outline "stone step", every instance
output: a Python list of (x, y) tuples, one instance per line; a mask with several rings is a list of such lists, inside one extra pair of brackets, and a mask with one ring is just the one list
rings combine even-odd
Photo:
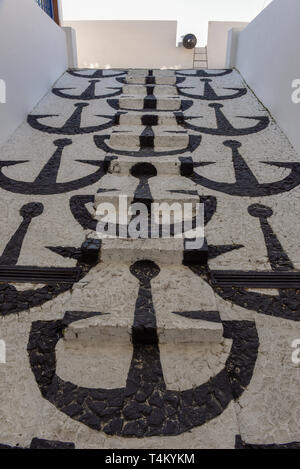
[[(223, 328), (217, 308), (214, 292), (206, 282), (193, 274), (191, 270), (182, 265), (166, 265), (151, 259), (160, 269), (159, 275), (151, 281), (152, 306), (155, 312), (157, 336), (160, 344), (217, 343), (223, 342)], [(137, 279), (130, 272), (130, 267), (134, 264), (128, 264), (122, 260), (120, 264), (99, 264), (96, 272), (87, 286), (83, 288), (78, 284), (73, 291), (68, 306), (69, 310), (78, 311), (78, 306), (84, 303), (84, 311), (99, 311), (99, 315), (71, 323), (64, 333), (64, 343), (71, 346), (75, 343), (80, 344), (101, 346), (105, 344), (130, 344), (132, 340), (132, 334), (135, 328), (135, 311), (137, 299), (142, 296)], [(146, 304), (145, 315), (150, 314)], [(182, 300), (178, 304), (178, 291)], [(192, 291), (200, 294), (191, 295)]]
[(157, 97), (162, 96), (178, 96), (178, 91), (176, 86), (168, 85), (161, 85), (151, 84), (146, 86), (137, 84), (128, 84), (123, 86), (123, 94), (126, 95), (133, 96), (135, 95), (144, 97), (148, 95), (153, 95)]
[(184, 123), (184, 116), (182, 112), (178, 111), (179, 112), (169, 113), (170, 112), (156, 114), (152, 113), (139, 113), (130, 112), (124, 113), (120, 112), (118, 116), (118, 121), (120, 125), (128, 126), (132, 125), (136, 126), (140, 125), (149, 126), (177, 126)]
[(181, 100), (179, 97), (169, 96), (160, 96), (156, 98), (155, 96), (148, 96), (144, 98), (140, 97), (122, 95), (119, 100), (120, 109), (133, 110), (150, 110), (171, 111), (177, 111), (181, 109)]
[(175, 85), (177, 82), (177, 77), (172, 75), (173, 76), (150, 76), (138, 75), (134, 75), (132, 76), (126, 76), (125, 81), (128, 84), (144, 84), (148, 85), (152, 84), (161, 85)]
[(186, 148), (189, 143), (189, 136), (187, 132), (180, 127), (176, 130), (167, 126), (158, 126), (154, 127), (146, 126), (130, 126), (132, 127), (119, 126), (118, 129), (113, 131), (110, 137), (109, 144), (110, 148), (118, 150), (124, 150), (151, 149), (158, 151), (168, 149), (176, 149), (180, 150)]

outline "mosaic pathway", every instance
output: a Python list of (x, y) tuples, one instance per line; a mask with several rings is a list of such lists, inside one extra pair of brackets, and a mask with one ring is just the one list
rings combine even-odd
[[(274, 121), (236, 71), (76, 70), (65, 73), (0, 151), (0, 205), (1, 209), (0, 264), (0, 340), (5, 340), (7, 364), (0, 364), (0, 443), (6, 447), (145, 448), (238, 448), (276, 446), (298, 447), (300, 439), (299, 416), (299, 365), (292, 362), (293, 341), (300, 338), (300, 226), (297, 222), (300, 178), (300, 159)], [(130, 203), (200, 203), (204, 204), (205, 246), (192, 250), (182, 238), (161, 239), (162, 224), (158, 221), (158, 239), (132, 239), (126, 225), (118, 224), (117, 230), (126, 230), (126, 238), (97, 237), (98, 209), (103, 202), (118, 207), (119, 195), (127, 195)]]

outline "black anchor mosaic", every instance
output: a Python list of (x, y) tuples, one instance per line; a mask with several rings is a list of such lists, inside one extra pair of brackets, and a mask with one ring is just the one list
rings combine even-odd
[[(143, 77), (140, 78), (139, 83), (139, 84), (152, 85), (158, 85), (160, 84), (156, 77), (152, 75), (153, 76), (150, 75)], [(119, 77), (115, 79), (120, 83), (125, 84), (130, 84), (130, 82), (127, 82), (125, 77)], [(176, 77), (176, 85), (183, 83), (186, 79), (185, 77)]]
[(89, 74), (79, 73), (82, 71), (76, 71), (75, 69), (71, 69), (67, 72), (71, 75), (75, 77), (91, 79), (91, 78), (95, 79), (100, 78), (113, 78), (118, 77), (122, 75), (126, 75), (128, 71), (116, 71), (116, 73), (111, 73), (111, 71), (104, 70), (98, 69), (93, 72), (94, 73)]
[(133, 355), (125, 388), (111, 389), (93, 389), (83, 388), (72, 383), (63, 381), (56, 373), (55, 346), (62, 339), (64, 329), (74, 321), (90, 317), (97, 313), (66, 313), (63, 320), (51, 321), (39, 321), (33, 322), (28, 345), (28, 350), (31, 367), (42, 395), (62, 412), (74, 419), (96, 430), (112, 435), (127, 437), (171, 436), (183, 433), (203, 424), (221, 415), (231, 401), (241, 396), (251, 379), (255, 364), (259, 345), (255, 324), (250, 321), (223, 321), (224, 337), (233, 340), (232, 347), (224, 368), (207, 382), (197, 387), (183, 391), (174, 391), (166, 389), (160, 360), (155, 311), (152, 300), (151, 281), (159, 272), (159, 267), (151, 261), (138, 261), (130, 267), (131, 273), (139, 280), (139, 290), (132, 329)]
[[(165, 113), (167, 111), (165, 110), (156, 109), (157, 105), (157, 100), (155, 97), (147, 96), (149, 97), (145, 98), (143, 109), (134, 109), (135, 112), (153, 112), (153, 111), (161, 113), (161, 112)], [(118, 111), (133, 111), (133, 109), (125, 108), (120, 106), (119, 100), (113, 99), (108, 99), (107, 102), (112, 108)], [(193, 101), (191, 100), (181, 100), (181, 106), (180, 111), (184, 112), (193, 106)], [(173, 97), (173, 99), (177, 98), (178, 97)], [(151, 107), (147, 107), (148, 104)]]

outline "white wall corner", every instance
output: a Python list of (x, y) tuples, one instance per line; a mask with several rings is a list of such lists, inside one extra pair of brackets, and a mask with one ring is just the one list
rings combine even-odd
[(300, 78), (300, 32), (299, 28), (300, 8), (300, 0), (274, 0), (251, 22), (245, 30), (240, 33), (236, 57), (236, 67), (257, 96), (269, 110), (300, 156), (300, 134), (299, 130), (300, 114), (300, 103), (294, 103), (292, 97), (293, 89), (292, 84), (294, 80)]
[(239, 35), (240, 33), (244, 28), (231, 28), (228, 33), (227, 45), (226, 58), (225, 67), (228, 68), (234, 68), (236, 65), (237, 50), (238, 48)]
[(74, 28), (65, 26), (61, 28), (65, 31), (66, 37), (67, 52), (68, 60), (68, 67), (71, 68), (78, 68), (78, 60), (77, 43), (76, 32)]

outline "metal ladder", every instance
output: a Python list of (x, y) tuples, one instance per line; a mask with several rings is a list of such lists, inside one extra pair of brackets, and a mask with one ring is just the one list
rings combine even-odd
[(207, 47), (196, 47), (195, 49), (194, 47), (193, 65), (193, 69), (206, 69), (208, 68), (208, 64)]

